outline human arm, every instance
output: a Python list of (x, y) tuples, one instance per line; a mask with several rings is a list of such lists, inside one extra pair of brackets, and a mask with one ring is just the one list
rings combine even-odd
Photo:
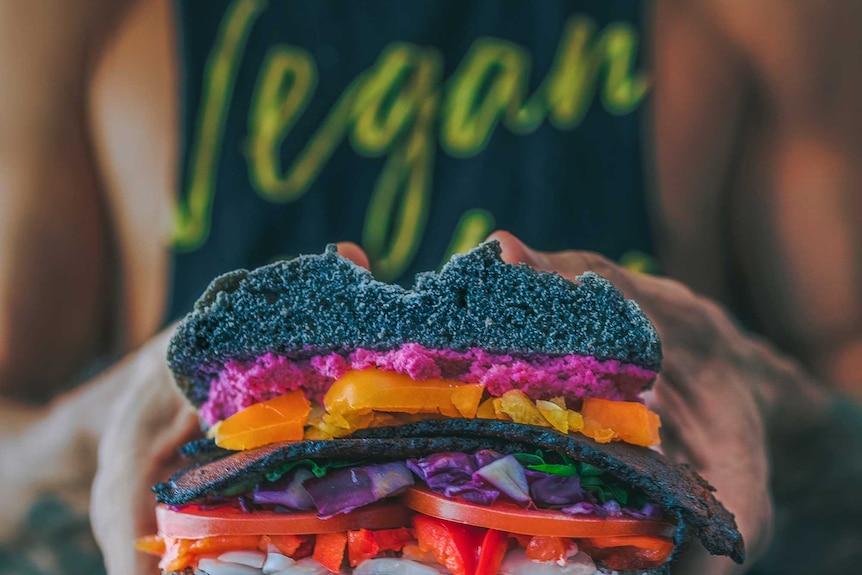
[(100, 186), (89, 147), (84, 100), (88, 46), (93, 2), (78, 3), (74, 8), (63, 2), (29, 2), (0, 4), (0, 126), (0, 323), (0, 396), (41, 402), (55, 393), (103, 349), (112, 303), (109, 293), (109, 259), (107, 230), (100, 198)]
[[(764, 127), (764, 134), (754, 150), (735, 193), (733, 218), (738, 224), (734, 232), (734, 243), (744, 275), (756, 328), (805, 363), (807, 368), (839, 389), (862, 398), (862, 234), (859, 224), (862, 220), (862, 136), (862, 112), (846, 117), (846, 122), (858, 124), (852, 135), (834, 125), (824, 117), (828, 110), (824, 109), (808, 118), (785, 110), (777, 126)], [(779, 110), (788, 104), (777, 104)]]
[(655, 91), (658, 227), (664, 272), (742, 312), (749, 325), (801, 361), (810, 372), (839, 389), (862, 395), (862, 301), (859, 288), (862, 272), (862, 202), (857, 191), (862, 187), (862, 80), (855, 55), (862, 51), (862, 5), (855, 1), (749, 2), (704, 0), (685, 2), (670, 0), (656, 3)]
[(176, 448), (200, 434), (196, 413), (179, 391), (166, 364), (167, 345), (172, 328), (161, 333), (127, 360), (111, 377), (122, 380), (126, 386), (121, 398), (112, 407), (99, 448), (99, 469), (94, 482), (91, 509), (91, 521), (96, 538), (103, 553), (108, 574), (151, 575), (159, 572), (156, 561), (135, 551), (134, 540), (138, 537), (156, 532), (152, 487), (183, 465)]

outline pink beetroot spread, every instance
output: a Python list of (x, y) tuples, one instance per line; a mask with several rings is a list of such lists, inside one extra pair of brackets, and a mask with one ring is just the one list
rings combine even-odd
[(426, 348), (418, 344), (408, 343), (398, 349), (387, 351), (358, 350), (345, 354), (332, 353), (299, 360), (268, 354), (248, 362), (230, 361), (212, 382), (208, 398), (200, 410), (202, 418), (211, 425), (255, 403), (267, 400), (292, 390), (303, 389), (309, 397), (321, 403), (330, 385), (347, 371), (375, 368), (405, 374), (416, 380), (441, 378), (470, 383), (483, 383), (490, 395), (499, 396), (512, 389), (520, 389), (533, 399), (546, 399), (561, 396), (571, 403), (588, 396), (616, 400), (636, 400), (639, 393), (657, 375), (654, 371), (613, 360), (601, 361), (591, 356), (571, 355), (562, 356), (493, 354), (477, 348), (462, 352)]

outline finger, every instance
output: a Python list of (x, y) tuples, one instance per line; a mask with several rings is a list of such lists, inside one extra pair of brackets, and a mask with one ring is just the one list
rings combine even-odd
[(123, 394), (112, 405), (107, 417), (106, 430), (99, 444), (99, 468), (92, 486), (91, 518), (94, 534), (103, 552), (108, 574), (140, 574), (157, 572), (153, 560), (138, 555), (131, 544), (136, 538), (156, 532), (151, 486), (167, 477), (182, 465), (176, 450), (179, 445), (200, 436), (197, 415), (176, 386), (164, 360), (171, 329), (167, 329), (111, 373), (109, 377), (122, 384)]
[[(703, 314), (703, 303), (690, 289), (675, 280), (647, 274), (633, 272), (594, 252), (572, 250), (557, 252), (545, 252), (533, 249), (509, 232), (498, 229), (486, 239), (500, 242), (502, 261), (515, 264), (522, 263), (538, 270), (556, 273), (569, 280), (577, 281), (577, 277), (588, 271), (592, 271), (611, 282), (627, 298), (634, 299), (653, 321), (659, 316), (684, 320), (698, 325), (693, 319)], [(663, 326), (657, 323), (657, 327), (661, 333)]]
[(501, 257), (505, 262), (514, 264), (523, 263), (538, 270), (558, 273), (568, 279), (573, 279), (587, 271), (592, 271), (604, 277), (614, 283), (628, 283), (625, 277), (628, 272), (599, 254), (583, 251), (544, 252), (532, 249), (511, 233), (503, 230), (497, 230), (486, 239), (499, 241), (502, 250)]
[(338, 253), (355, 264), (366, 269), (370, 269), (369, 259), (362, 248), (353, 242), (345, 242), (336, 243)]
[(530, 248), (519, 239), (508, 231), (499, 230), (494, 232), (487, 237), (486, 241), (498, 241), (501, 248), (501, 257), (506, 263), (517, 264), (522, 263), (538, 269), (544, 269), (545, 262), (541, 252), (538, 252)]

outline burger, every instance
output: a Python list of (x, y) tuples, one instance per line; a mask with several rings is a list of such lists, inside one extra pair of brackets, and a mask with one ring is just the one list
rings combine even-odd
[(659, 335), (635, 302), (626, 299), (607, 280), (589, 271), (573, 280), (501, 261), (499, 244), (491, 242), (451, 259), (439, 273), (418, 274), (411, 290), (381, 282), (328, 247), (325, 253), (226, 274), (214, 280), (173, 334), (167, 360), (181, 390), (198, 411), (206, 436), (181, 448), (189, 465), (155, 487), (158, 533), (137, 540), (138, 550), (158, 555), (163, 574), (282, 575), (349, 573), (357, 575), (528, 575), (663, 574), (691, 536), (698, 538), (709, 552), (744, 561), (744, 545), (732, 515), (717, 501), (709, 484), (687, 466), (674, 463), (659, 453), (660, 419), (640, 398), (660, 371), (662, 355)]

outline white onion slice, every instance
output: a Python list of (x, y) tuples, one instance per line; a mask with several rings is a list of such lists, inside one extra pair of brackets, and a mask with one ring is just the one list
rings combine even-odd
[(267, 554), (266, 560), (262, 567), (263, 575), (273, 575), (291, 568), (296, 562), (295, 560), (280, 553), (271, 552)]
[(370, 559), (363, 562), (354, 569), (353, 575), (439, 575), (449, 573), (442, 566), (438, 567), (406, 559), (392, 558), (380, 558), (378, 559)]
[(261, 569), (234, 563), (224, 562), (214, 558), (208, 557), (204, 557), (199, 560), (198, 565), (198, 569), (204, 572), (208, 575), (261, 575)]
[(508, 455), (489, 464), (476, 471), (474, 476), (479, 476), (488, 483), (516, 501), (525, 503), (530, 501), (529, 488), (524, 469), (514, 456)]
[(272, 573), (272, 575), (332, 575), (327, 569), (311, 557), (307, 557), (297, 561), (286, 569)]
[(261, 569), (265, 561), (267, 556), (264, 552), (255, 550), (237, 550), (225, 552), (219, 555), (217, 559), (222, 562), (238, 564)]
[(592, 559), (582, 552), (568, 559), (566, 564), (562, 566), (553, 561), (545, 562), (534, 561), (527, 558), (524, 549), (515, 549), (506, 555), (500, 570), (500, 575), (602, 575), (597, 569)]

